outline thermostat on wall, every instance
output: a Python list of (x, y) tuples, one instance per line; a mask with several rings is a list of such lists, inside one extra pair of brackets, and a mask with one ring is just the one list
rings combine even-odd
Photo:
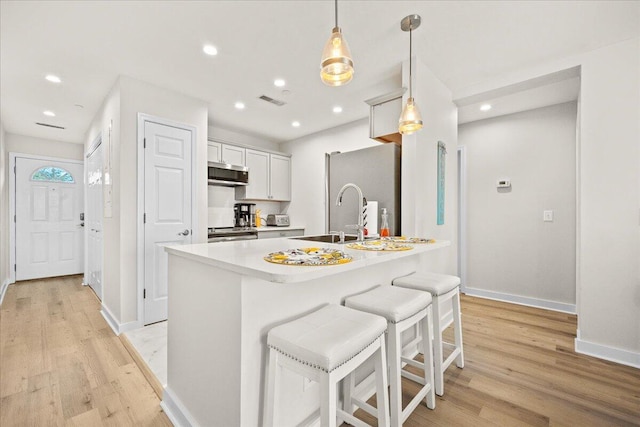
[(497, 182), (497, 188), (506, 188), (511, 187), (511, 183), (509, 179), (499, 179)]

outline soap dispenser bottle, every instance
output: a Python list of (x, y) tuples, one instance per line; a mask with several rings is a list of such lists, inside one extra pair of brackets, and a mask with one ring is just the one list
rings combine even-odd
[(380, 236), (383, 237), (389, 237), (390, 235), (389, 225), (388, 220), (388, 216), (386, 208), (382, 208), (381, 213), (381, 217)]

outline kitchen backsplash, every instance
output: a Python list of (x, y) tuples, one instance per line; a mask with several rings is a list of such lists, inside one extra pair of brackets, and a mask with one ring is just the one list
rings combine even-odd
[[(240, 201), (235, 201), (235, 189), (232, 187), (212, 186), (208, 186), (208, 227), (229, 227), (234, 225), (234, 213), (233, 208), (235, 203)], [(256, 209), (261, 210), (261, 217), (265, 219), (268, 214), (285, 213), (289, 203), (262, 201), (248, 201), (256, 204)]]

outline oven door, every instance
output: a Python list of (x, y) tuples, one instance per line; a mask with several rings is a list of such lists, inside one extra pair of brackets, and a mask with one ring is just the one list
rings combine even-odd
[(237, 233), (225, 235), (221, 233), (220, 235), (209, 235), (208, 241), (209, 243), (222, 242), (244, 240), (254, 240), (258, 238), (257, 233), (249, 231), (245, 233)]

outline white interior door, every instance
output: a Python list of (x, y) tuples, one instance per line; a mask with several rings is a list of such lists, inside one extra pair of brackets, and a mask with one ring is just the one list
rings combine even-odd
[(68, 162), (16, 157), (15, 169), (16, 185), (15, 203), (16, 280), (24, 280), (82, 273), (84, 257), (83, 246), (83, 230), (80, 217), (83, 207), (83, 164), (79, 162)]
[(87, 275), (86, 279), (87, 283), (94, 291), (100, 300), (102, 300), (103, 244), (103, 146), (99, 145), (87, 158), (87, 189), (86, 193), (87, 201), (87, 211), (85, 214), (85, 227), (87, 235)]
[(167, 319), (168, 288), (167, 283), (167, 268), (168, 256), (163, 247), (171, 245), (191, 244), (192, 238), (192, 134), (190, 130), (165, 125), (145, 120), (144, 125), (145, 144), (144, 187), (144, 209), (145, 213), (144, 234), (144, 286), (144, 323), (147, 324)]

